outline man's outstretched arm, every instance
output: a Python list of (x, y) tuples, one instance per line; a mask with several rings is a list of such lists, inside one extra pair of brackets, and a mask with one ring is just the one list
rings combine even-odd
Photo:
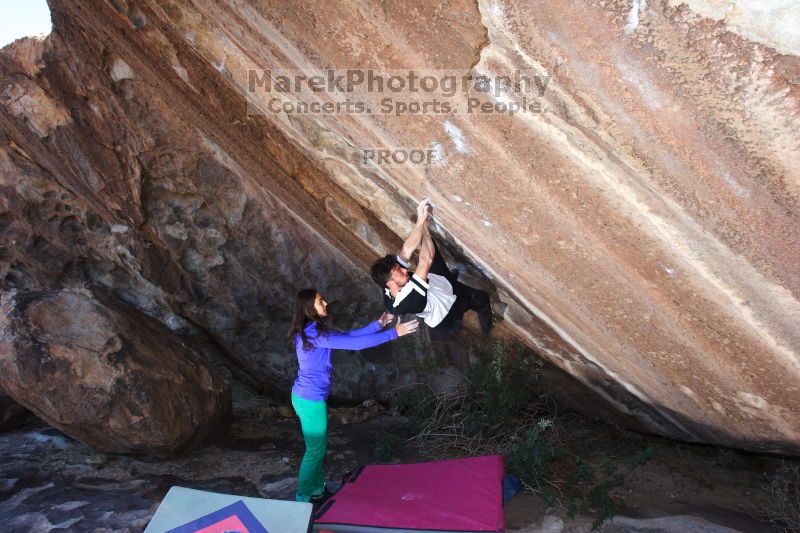
[(418, 204), (417, 211), (417, 221), (415, 226), (405, 240), (399, 255), (400, 258), (408, 262), (417, 248), (421, 246), (423, 235), (426, 231), (425, 223), (428, 217), (428, 207), (431, 201), (426, 197)]

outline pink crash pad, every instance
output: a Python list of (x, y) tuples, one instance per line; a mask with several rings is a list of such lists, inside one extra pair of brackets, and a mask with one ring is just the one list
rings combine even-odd
[(504, 516), (502, 499), (503, 459), (501, 455), (411, 464), (365, 466), (355, 471), (336, 494), (314, 516), (314, 530), (365, 532), (376, 531), (410, 530), (440, 532), (504, 532)]

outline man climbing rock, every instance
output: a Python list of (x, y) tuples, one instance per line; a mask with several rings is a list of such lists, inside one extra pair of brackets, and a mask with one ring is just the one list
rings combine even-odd
[[(398, 255), (387, 255), (375, 261), (371, 269), (372, 279), (384, 290), (383, 299), (386, 310), (393, 315), (414, 314), (424, 319), (425, 324), (437, 332), (453, 331), (461, 327), (464, 315), (469, 309), (477, 311), (482, 334), (488, 335), (493, 323), (490, 299), (487, 292), (467, 286), (457, 280), (457, 274), (449, 269), (430, 234), (429, 228), (431, 220), (430, 201), (426, 198), (418, 204), (416, 225), (406, 239)], [(419, 247), (419, 258), (416, 272), (410, 272), (410, 258)]]

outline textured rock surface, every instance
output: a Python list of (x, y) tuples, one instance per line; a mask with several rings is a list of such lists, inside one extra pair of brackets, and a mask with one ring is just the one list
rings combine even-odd
[[(344, 227), (331, 224), (325, 209), (340, 209), (339, 202), (353, 204), (343, 192), (321, 185), (324, 202), (311, 202), (280, 164), (293, 165), (291, 171), (311, 181), (319, 172), (271, 136), (277, 135), (263, 125), (225, 139), (230, 155), (211, 139), (235, 122), (247, 122), (234, 93), (216, 95), (228, 108), (216, 109), (214, 118), (176, 107), (150, 73), (137, 73), (121, 59), (108, 56), (90, 40), (65, 43), (54, 33), (44, 42), (32, 38), (9, 46), (0, 57), (5, 87), (27, 85), (36, 73), (52, 108), (29, 106), (31, 115), (21, 118), (12, 112), (0, 114), (0, 234), (3, 241), (0, 275), (4, 287), (35, 290), (85, 283), (98, 284), (167, 325), (178, 334), (201, 339), (223, 353), (236, 377), (251, 385), (287, 389), (296, 364), (284, 340), (294, 293), (310, 285), (317, 285), (334, 305), (330, 308), (349, 326), (355, 316), (363, 322), (378, 316), (381, 306), (367, 275), (354, 264), (352, 256), (364, 263), (371, 258), (366, 247)], [(334, 393), (343, 398), (383, 395), (396, 380), (398, 366), (389, 352), (379, 348), (362, 355), (347, 354), (336, 367), (347, 379), (337, 379)], [(57, 128), (46, 138), (39, 137), (69, 105), (71, 126)], [(42, 52), (52, 66), (42, 71)], [(292, 201), (291, 209), (276, 193)], [(208, 88), (219, 83), (208, 79)]]
[[(292, 357), (281, 345), (289, 294), (312, 280), (345, 304), (343, 316), (366, 318), (379, 302), (363, 271), (374, 256), (396, 246), (408, 227), (414, 199), (430, 194), (449, 250), (468, 264), (467, 279), (493, 291), (508, 328), (644, 428), (679, 438), (775, 451), (799, 452), (800, 261), (798, 100), (800, 64), (789, 33), (752, 31), (749, 15), (693, 12), (716, 2), (596, 1), (392, 3), (181, 0), (51, 0), (55, 31), (44, 43), (27, 41), (3, 50), (0, 129), (4, 286), (39, 286), (76, 280), (99, 282), (181, 333), (197, 330), (213, 339), (235, 370), (285, 387)], [(330, 67), (459, 69), (477, 74), (499, 74), (526, 67), (551, 76), (537, 114), (390, 117), (385, 115), (247, 116), (247, 69), (308, 69)], [(354, 150), (379, 147), (437, 147), (437, 162), (426, 166), (380, 166), (352, 161)], [(380, 390), (396, 378), (392, 354), (350, 358), (359, 392)]]
[(1, 321), (3, 334), (0, 338), (0, 386), (13, 398), (53, 426), (99, 450), (117, 453), (171, 454), (222, 435), (231, 420), (231, 397), (229, 389), (217, 372), (199, 357), (193, 354), (161, 324), (117, 300), (77, 290), (25, 294), (7, 290), (0, 294)]

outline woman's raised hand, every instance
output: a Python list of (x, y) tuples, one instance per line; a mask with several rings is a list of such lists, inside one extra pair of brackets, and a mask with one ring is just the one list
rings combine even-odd
[(392, 314), (385, 312), (379, 317), (378, 321), (381, 328), (385, 328), (387, 325), (395, 320), (396, 316)]
[(394, 328), (396, 332), (398, 337), (401, 337), (408, 334), (415, 332), (418, 328), (419, 324), (417, 320), (412, 320), (405, 323), (400, 323)]

